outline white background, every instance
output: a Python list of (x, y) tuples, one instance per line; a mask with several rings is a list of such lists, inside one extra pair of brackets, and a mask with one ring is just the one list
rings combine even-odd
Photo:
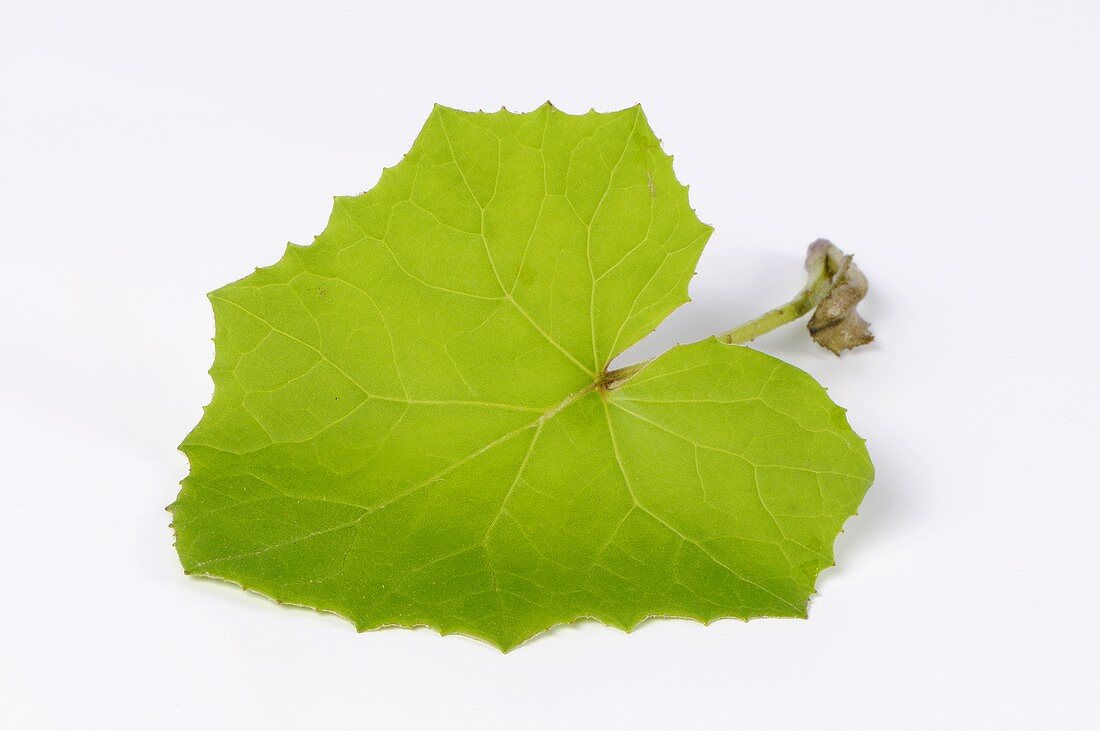
[[(374, 3), (94, 2), (1, 4), (0, 47), (0, 726), (7, 728), (1097, 728), (1098, 639), (1097, 284), (1100, 261), (1100, 5), (1094, 2), (631, 2)], [(880, 339), (839, 359), (815, 347), (799, 325), (766, 336), (756, 346), (804, 368), (825, 384), (869, 442), (878, 480), (837, 544), (839, 566), (823, 573), (808, 621), (649, 622), (630, 635), (592, 623), (556, 630), (505, 656), (476, 641), (402, 629), (358, 635), (339, 618), (284, 608), (230, 586), (182, 576), (165, 513), (188, 466), (176, 448), (211, 396), (212, 320), (204, 293), (278, 259), (287, 240), (308, 244), (326, 222), (332, 195), (360, 193), (405, 152), (435, 101), (462, 108), (529, 110), (548, 98), (571, 113), (642, 103), (702, 218), (717, 227), (692, 286), (693, 300), (631, 354), (640, 357), (719, 331), (784, 300), (800, 286), (802, 247), (820, 235), (855, 253), (874, 288), (864, 308)]]

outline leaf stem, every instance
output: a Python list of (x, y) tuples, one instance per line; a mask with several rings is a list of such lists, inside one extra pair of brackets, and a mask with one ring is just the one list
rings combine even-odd
[[(809, 246), (806, 258), (807, 281), (802, 290), (786, 303), (714, 337), (723, 343), (732, 344), (745, 344), (777, 328), (800, 318), (814, 310), (828, 296), (834, 285), (834, 279), (843, 262), (844, 254), (827, 240), (819, 239)], [(646, 367), (653, 359), (649, 359), (629, 366), (605, 372), (599, 386), (606, 389), (634, 375)]]
[(814, 310), (828, 294), (833, 284), (833, 277), (839, 265), (839, 258), (831, 258), (827, 243), (823, 244), (823, 239), (812, 244), (806, 258), (807, 280), (806, 285), (796, 296), (786, 303), (760, 316), (716, 336), (720, 341), (730, 344), (741, 344), (749, 342), (766, 333), (803, 316)]

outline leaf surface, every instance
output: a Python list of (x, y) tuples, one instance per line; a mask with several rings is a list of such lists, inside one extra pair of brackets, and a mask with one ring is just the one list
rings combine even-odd
[(344, 615), (360, 629), (421, 625), (482, 638), (505, 650), (554, 625), (588, 616), (627, 630), (653, 614), (710, 621), (719, 617), (804, 616), (817, 574), (832, 562), (832, 542), (870, 484), (873, 471), (863, 444), (821, 387), (802, 371), (759, 352), (710, 340), (674, 348), (611, 389), (602, 386), (608, 363), (687, 300), (687, 285), (711, 228), (699, 222), (640, 108), (573, 116), (546, 105), (530, 113), (466, 113), (437, 106), (407, 156), (364, 195), (337, 199), (327, 229), (309, 247), (288, 246), (281, 261), (210, 294), (216, 321), (213, 401), (182, 447), (192, 468), (172, 509), (180, 557), (187, 572), (227, 579), (276, 599)]

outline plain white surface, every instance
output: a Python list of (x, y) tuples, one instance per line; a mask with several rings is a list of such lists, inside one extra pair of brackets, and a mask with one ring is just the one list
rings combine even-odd
[[(1095, 282), (1100, 266), (1100, 6), (1093, 2), (581, 3), (497, 3), (4, 3), (0, 19), (0, 725), (6, 728), (1096, 728), (1098, 452)], [(799, 325), (767, 336), (757, 346), (805, 368), (828, 387), (872, 449), (878, 480), (837, 546), (839, 566), (823, 573), (808, 621), (649, 622), (630, 636), (592, 623), (553, 632), (506, 656), (472, 640), (401, 629), (358, 635), (339, 618), (283, 608), (227, 585), (182, 576), (165, 512), (187, 467), (175, 447), (198, 419), (211, 391), (212, 317), (204, 293), (279, 258), (286, 240), (307, 244), (326, 222), (332, 195), (359, 193), (405, 152), (435, 101), (462, 108), (529, 110), (548, 98), (567, 111), (620, 108), (641, 101), (703, 220), (717, 227), (692, 286), (693, 300), (630, 354), (639, 358), (730, 326), (782, 301), (800, 286), (802, 247), (821, 235), (856, 253), (874, 288), (865, 307), (880, 340), (839, 360), (812, 345)]]

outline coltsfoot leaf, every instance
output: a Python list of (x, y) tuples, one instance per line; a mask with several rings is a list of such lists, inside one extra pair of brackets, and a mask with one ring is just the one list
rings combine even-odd
[(644, 336), (687, 299), (687, 285), (711, 229), (699, 221), (640, 108), (573, 116), (546, 105), (530, 113), (466, 113), (437, 106), (407, 156), (364, 195), (337, 199), (327, 229), (308, 247), (289, 246), (281, 260), (211, 294), (216, 323), (213, 401), (182, 447), (192, 468), (172, 509), (179, 555), (187, 572), (226, 579), (279, 600), (344, 615), (360, 629), (420, 625), (481, 638), (505, 650), (556, 624), (587, 617), (627, 630), (653, 614), (709, 621), (721, 617), (804, 616), (817, 574), (832, 563), (832, 542), (865, 493), (874, 474), (863, 443), (819, 385), (800, 370), (754, 350), (709, 340), (673, 349), (617, 384), (606, 384), (610, 359)]

